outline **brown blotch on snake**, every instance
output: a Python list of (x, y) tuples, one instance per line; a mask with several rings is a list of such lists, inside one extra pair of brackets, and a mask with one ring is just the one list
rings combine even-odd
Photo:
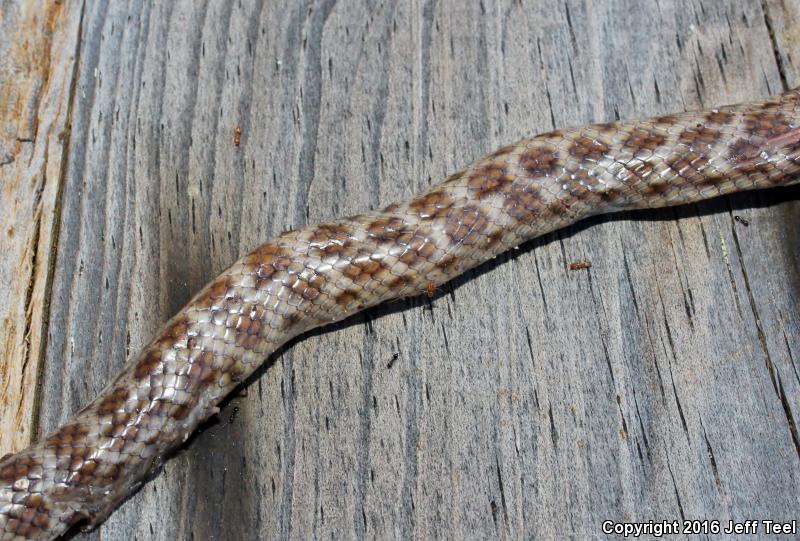
[(767, 139), (785, 134), (790, 131), (792, 127), (790, 123), (783, 114), (772, 112), (753, 112), (745, 116), (745, 129), (751, 136), (755, 136)]
[(412, 278), (404, 275), (394, 274), (388, 274), (383, 281), (385, 285), (398, 291), (404, 290), (411, 282)]
[(450, 254), (446, 254), (440, 259), (435, 263), (435, 267), (445, 274), (449, 274), (455, 271), (459, 266), (460, 262), (457, 258)]
[(692, 126), (681, 132), (678, 138), (678, 142), (685, 144), (691, 148), (697, 150), (701, 149), (706, 150), (713, 146), (722, 137), (722, 133), (717, 129), (711, 128), (701, 124), (696, 126)]
[(299, 291), (300, 295), (307, 301), (315, 301), (320, 295), (326, 281), (324, 277), (320, 274), (315, 274), (313, 278), (307, 281), (303, 281), (304, 285), (296, 288), (295, 291)]
[(131, 393), (130, 389), (123, 387), (117, 387), (107, 394), (104, 397), (97, 405), (97, 412), (101, 415), (112, 415), (120, 411)]
[(77, 422), (73, 422), (63, 426), (54, 433), (48, 436), (45, 441), (47, 446), (54, 446), (69, 445), (74, 442), (79, 441), (89, 433), (88, 429), (84, 424)]
[(360, 290), (354, 289), (347, 289), (335, 296), (335, 301), (339, 306), (343, 307), (347, 307), (351, 303), (357, 300), (359, 297)]
[(540, 190), (536, 187), (526, 186), (525, 188), (513, 191), (505, 199), (503, 203), (505, 212), (510, 216), (519, 222), (523, 223), (532, 221), (541, 215), (543, 198)]
[(351, 242), (352, 229), (347, 225), (340, 223), (329, 223), (317, 226), (310, 235), (310, 241), (313, 246), (321, 248), (327, 253), (332, 253)]
[(192, 358), (187, 374), (190, 381), (190, 387), (196, 387), (210, 383), (216, 377), (216, 370), (214, 366), (214, 355), (209, 351), (205, 351)]
[(409, 204), (409, 208), (415, 211), (421, 218), (439, 218), (447, 215), (453, 203), (452, 197), (444, 191), (436, 189), (422, 196), (412, 200)]
[(298, 313), (293, 313), (283, 318), (283, 322), (282, 329), (286, 330), (290, 329), (294, 327), (302, 320), (302, 316)]
[(666, 135), (654, 129), (641, 127), (636, 127), (631, 131), (629, 136), (624, 141), (623, 148), (631, 150), (635, 154), (644, 150), (648, 150), (652, 151), (664, 144), (667, 140)]
[(252, 349), (261, 338), (264, 330), (263, 318), (266, 311), (263, 306), (257, 305), (247, 305), (238, 318), (235, 326), (233, 330), (234, 339), (236, 343), (248, 349)]
[(603, 158), (609, 152), (610, 148), (607, 144), (589, 137), (582, 135), (574, 141), (569, 150), (571, 156), (580, 161), (586, 160), (593, 161), (597, 161)]
[[(667, 158), (666, 163), (679, 177), (686, 179), (694, 179), (697, 175), (701, 174), (711, 160), (705, 153), (693, 150), (689, 150), (682, 153), (677, 153), (672, 155)], [(666, 189), (657, 188), (651, 182), (651, 187), (659, 194), (665, 193)]]
[(445, 228), (445, 232), (452, 242), (456, 244), (475, 244), (484, 232), (489, 222), (487, 217), (477, 205), (469, 205), (462, 208), (455, 210), (448, 216), (448, 220)]
[(404, 254), (400, 257), (400, 260), (408, 264), (419, 264), (420, 261), (426, 261), (430, 259), (435, 251), (435, 247), (433, 243), (423, 235), (415, 235), (410, 240), (407, 245), (407, 249)]
[(283, 252), (282, 247), (276, 243), (272, 242), (268, 242), (258, 247), (244, 258), (244, 262), (250, 266), (269, 261), (273, 258), (272, 257)]
[(343, 270), (343, 274), (355, 283), (359, 285), (365, 285), (371, 278), (381, 267), (381, 263), (376, 260), (360, 258), (356, 258), (351, 264)]
[(196, 299), (195, 304), (202, 309), (207, 309), (211, 307), (217, 302), (223, 299), (232, 286), (232, 282), (231, 277), (223, 274), (212, 282), (202, 294)]
[(703, 117), (706, 122), (710, 124), (714, 124), (719, 126), (723, 126), (729, 124), (734, 117), (732, 113), (726, 111), (720, 110), (715, 110), (708, 113)]
[(650, 123), (657, 126), (672, 126), (677, 124), (680, 120), (680, 115), (676, 114), (668, 114), (653, 118)]
[(492, 196), (497, 193), (507, 191), (513, 183), (516, 177), (507, 166), (496, 163), (490, 163), (480, 168), (479, 168), (469, 176), (467, 183), (471, 189), (473, 189), (477, 198), (482, 199)]
[(396, 240), (406, 233), (405, 224), (402, 218), (396, 216), (382, 217), (370, 223), (367, 227), (367, 231), (370, 236), (382, 241), (391, 241)]
[(560, 163), (559, 159), (554, 148), (551, 146), (537, 141), (537, 142), (523, 152), (519, 159), (520, 166), (532, 176), (537, 177), (544, 175), (549, 175), (555, 172)]
[(729, 155), (730, 159), (744, 171), (749, 171), (755, 168), (755, 161), (759, 156), (761, 152), (761, 148), (752, 143), (750, 140), (745, 139), (741, 139), (730, 145)]
[(141, 379), (150, 374), (152, 374), (161, 363), (162, 351), (154, 349), (146, 352), (146, 353), (136, 364), (134, 371), (134, 375), (137, 379)]

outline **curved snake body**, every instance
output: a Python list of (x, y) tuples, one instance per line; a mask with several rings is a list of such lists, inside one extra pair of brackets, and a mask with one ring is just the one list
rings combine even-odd
[(734, 192), (795, 183), (800, 169), (800, 92), (793, 91), (766, 101), (637, 121), (602, 124), (547, 133), (499, 149), (412, 200), (377, 211), (284, 233), (239, 260), (195, 296), (136, 358), (131, 359), (98, 398), (37, 444), (0, 460), (0, 541), (54, 538), (78, 522), (99, 523), (156, 468), (166, 453), (183, 442), (203, 420), (217, 412), (216, 405), (283, 343), (306, 330), (338, 320), (386, 300), (422, 293), (525, 241), (595, 214), (689, 203)]

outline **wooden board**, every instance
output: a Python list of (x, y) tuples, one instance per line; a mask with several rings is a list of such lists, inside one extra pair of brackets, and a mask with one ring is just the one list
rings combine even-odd
[[(659, 114), (764, 97), (800, 83), (800, 0), (596, 0), (592, 2), (415, 0), (396, 2), (317, 1), (35, 2), (1, 0), (0, 7), (0, 248), (6, 256), (0, 264), (0, 454), (21, 448), (85, 405), (195, 291), (250, 248), (280, 231), (405, 199), (490, 150), (531, 133), (594, 121)], [(430, 301), (424, 298), (383, 306), (295, 342), (275, 356), (221, 414), (168, 462), (163, 472), (117, 510), (98, 531), (74, 539), (437, 538), (600, 538), (602, 521), (796, 519), (800, 511), (800, 375), (800, 191), (797, 187), (729, 197), (686, 207), (597, 218), (537, 240), (462, 277)], [(590, 270), (568, 271), (570, 262), (591, 260)]]

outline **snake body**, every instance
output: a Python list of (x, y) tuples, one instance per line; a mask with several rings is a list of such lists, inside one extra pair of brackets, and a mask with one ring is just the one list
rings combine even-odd
[(499, 149), (411, 200), (373, 212), (284, 233), (241, 258), (198, 293), (124, 369), (95, 400), (38, 443), (0, 460), (0, 541), (53, 539), (77, 523), (98, 524), (158, 467), (166, 453), (186, 440), (201, 422), (217, 412), (217, 404), (281, 345), (298, 334), (391, 299), (422, 293), (523, 242), (595, 214), (685, 204), (734, 192), (796, 183), (800, 169), (800, 92), (792, 91), (764, 101), (635, 121), (598, 124), (539, 135)]

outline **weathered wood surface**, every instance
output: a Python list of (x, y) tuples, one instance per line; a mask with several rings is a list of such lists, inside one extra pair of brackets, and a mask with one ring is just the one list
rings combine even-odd
[[(1, 0), (0, 10), (0, 300), (0, 454), (21, 448), (88, 402), (189, 296), (241, 254), (281, 230), (405, 199), (496, 146), (552, 127), (664, 113), (762, 97), (800, 83), (800, 0), (640, 0), (460, 2), (253, 1), (103, 2)], [(373, 309), (330, 330), (313, 333), (286, 349), (149, 483), (85, 539), (426, 538), (600, 538), (602, 520), (799, 518), (800, 450), (796, 421), (800, 414), (800, 189), (736, 195), (689, 207), (600, 218), (548, 236), (471, 273), (430, 301), (424, 298)], [(567, 271), (570, 261), (591, 260), (589, 271)]]

